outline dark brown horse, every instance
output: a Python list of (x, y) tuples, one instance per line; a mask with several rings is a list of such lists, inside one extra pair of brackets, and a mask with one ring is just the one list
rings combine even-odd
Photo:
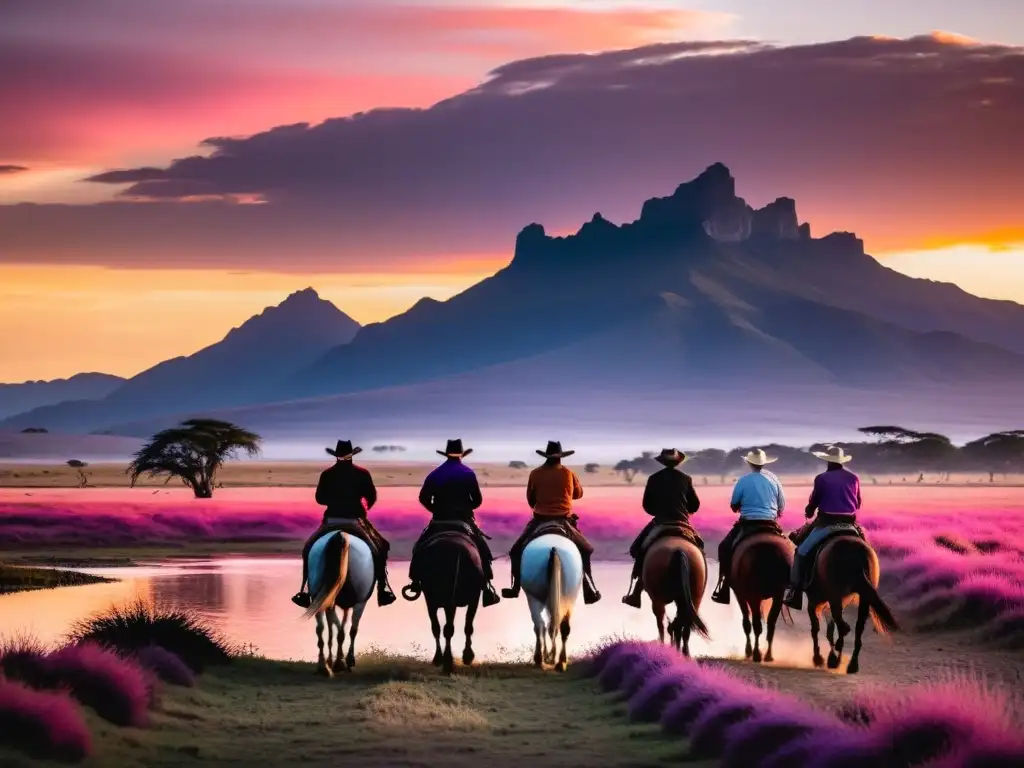
[(835, 670), (840, 666), (845, 638), (852, 628), (843, 620), (843, 608), (856, 598), (858, 602), (858, 616), (856, 626), (854, 647), (847, 670), (848, 675), (858, 673), (863, 632), (870, 614), (877, 631), (882, 634), (899, 630), (898, 623), (877, 591), (880, 573), (879, 561), (874, 551), (866, 541), (854, 535), (841, 535), (826, 541), (817, 559), (813, 581), (808, 592), (808, 609), (813, 645), (813, 663), (819, 667), (825, 664), (820, 652), (818, 637), (820, 626), (819, 618), (825, 606), (829, 606), (830, 618), (826, 634), (830, 645), (828, 667)]
[[(436, 648), (432, 663), (443, 668), (445, 673), (451, 674), (455, 666), (451, 646), (457, 609), (466, 607), (465, 622), (465, 645), (461, 661), (470, 666), (476, 657), (471, 644), (475, 618), (485, 582), (479, 551), (470, 537), (462, 532), (444, 532), (426, 541), (416, 555), (416, 566), (430, 618)], [(441, 628), (438, 612), (443, 609), (445, 615), (444, 634), (445, 641), (443, 649), (440, 642)]]
[[(730, 580), (732, 588), (737, 597), (742, 614), (742, 624), (746, 639), (745, 657), (757, 663), (763, 661), (759, 643), (762, 630), (762, 608), (764, 601), (771, 600), (771, 605), (767, 615), (767, 648), (763, 659), (767, 662), (773, 662), (772, 647), (776, 625), (783, 608), (782, 600), (787, 586), (796, 548), (789, 539), (770, 533), (756, 533), (744, 539), (739, 543), (733, 553)], [(751, 646), (751, 628), (755, 637)]]
[(665, 643), (665, 630), (666, 606), (675, 603), (677, 613), (668, 626), (670, 638), (673, 646), (688, 657), (690, 632), (695, 631), (706, 640), (709, 636), (707, 628), (698, 614), (707, 579), (704, 558), (700, 550), (686, 538), (675, 536), (666, 536), (655, 541), (648, 549), (644, 556), (642, 576), (645, 590), (651, 598), (653, 612), (657, 621), (660, 642)]

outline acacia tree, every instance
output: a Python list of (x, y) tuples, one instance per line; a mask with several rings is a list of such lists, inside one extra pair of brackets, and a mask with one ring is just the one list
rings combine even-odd
[(197, 498), (211, 498), (216, 474), (226, 459), (236, 457), (241, 451), (250, 456), (258, 456), (262, 437), (230, 422), (213, 419), (188, 419), (177, 426), (159, 432), (136, 453), (126, 472), (130, 477), (133, 486), (142, 474), (154, 476), (167, 475), (167, 482), (176, 477), (192, 490)]
[(991, 434), (966, 444), (963, 449), (965, 457), (976, 466), (983, 468), (989, 475), (989, 483), (994, 482), (994, 475), (998, 472), (1005, 474), (1011, 471), (1024, 469), (1024, 430), (1012, 430)]

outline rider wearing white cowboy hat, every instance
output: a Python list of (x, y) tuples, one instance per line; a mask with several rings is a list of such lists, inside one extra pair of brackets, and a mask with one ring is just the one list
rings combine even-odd
[(732, 494), (730, 506), (734, 512), (739, 514), (739, 519), (719, 545), (719, 582), (712, 596), (713, 601), (727, 605), (730, 600), (729, 577), (732, 551), (740, 535), (751, 528), (770, 529), (781, 534), (777, 521), (785, 509), (785, 498), (781, 483), (775, 475), (763, 467), (778, 460), (768, 456), (762, 448), (753, 448), (743, 458), (750, 470), (737, 481)]
[(853, 525), (863, 538), (863, 531), (856, 523), (856, 514), (861, 505), (860, 483), (857, 475), (844, 467), (853, 457), (845, 452), (841, 446), (828, 446), (825, 451), (812, 451), (812, 455), (828, 463), (826, 470), (815, 477), (813, 488), (805, 512), (806, 517), (814, 520), (789, 536), (798, 546), (792, 569), (789, 588), (783, 602), (791, 608), (802, 608), (801, 573), (803, 561), (828, 534), (828, 527), (840, 524)]

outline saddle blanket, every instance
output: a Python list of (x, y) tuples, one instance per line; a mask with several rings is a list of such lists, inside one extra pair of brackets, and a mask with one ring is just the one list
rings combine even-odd
[(807, 558), (808, 566), (802, 570), (803, 582), (803, 587), (805, 591), (810, 588), (813, 583), (817, 569), (817, 561), (825, 543), (839, 536), (853, 536), (863, 539), (860, 529), (856, 525), (848, 523), (840, 523), (814, 529), (808, 537), (800, 546), (798, 551), (800, 555)]

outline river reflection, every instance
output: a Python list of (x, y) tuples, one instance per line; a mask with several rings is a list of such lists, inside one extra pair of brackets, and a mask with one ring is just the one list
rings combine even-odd
[[(76, 622), (111, 607), (138, 599), (164, 607), (181, 607), (196, 611), (234, 642), (246, 645), (271, 658), (312, 661), (317, 657), (314, 623), (300, 619), (301, 611), (289, 601), (300, 581), (300, 561), (296, 557), (234, 557), (166, 561), (133, 568), (83, 569), (90, 573), (121, 579), (112, 583), (0, 596), (0, 635), (29, 634), (49, 644), (59, 642)], [(570, 655), (579, 653), (610, 637), (656, 638), (656, 629), (646, 596), (641, 611), (624, 606), (619, 599), (629, 581), (630, 563), (602, 562), (594, 564), (595, 577), (604, 599), (593, 606), (577, 605), (569, 647)], [(434, 649), (423, 599), (411, 603), (401, 599), (383, 610), (370, 601), (357, 638), (357, 653), (373, 646), (399, 653), (426, 656)], [(533, 634), (526, 599), (506, 600), (478, 613), (473, 644), (480, 660), (528, 659), (532, 654)], [(693, 655), (724, 657), (742, 656), (744, 643), (737, 606), (711, 603), (709, 589), (700, 611), (713, 636), (710, 642), (695, 636), (690, 642)], [(777, 661), (804, 664), (810, 652), (806, 629), (790, 630), (780, 624), (775, 646)], [(405, 583), (408, 562), (395, 561), (391, 568), (395, 590)], [(459, 649), (463, 643), (461, 611), (455, 641)], [(717, 563), (709, 561), (711, 585), (717, 580)]]

